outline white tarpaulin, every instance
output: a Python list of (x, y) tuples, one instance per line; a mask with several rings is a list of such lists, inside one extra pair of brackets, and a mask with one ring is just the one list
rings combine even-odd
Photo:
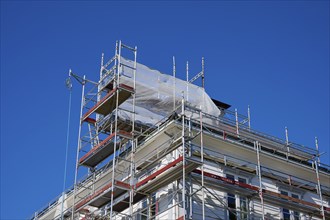
[[(163, 74), (157, 70), (154, 70), (144, 65), (137, 63), (135, 79), (135, 88), (136, 93), (135, 100), (135, 113), (136, 111), (135, 120), (136, 120), (145, 124), (155, 124), (174, 111), (174, 99), (176, 107), (180, 106), (183, 96), (189, 105), (202, 110), (204, 112), (214, 116), (220, 116), (221, 112), (206, 93), (203, 88), (179, 79), (167, 74)], [(121, 61), (124, 65), (121, 66), (120, 75), (121, 73), (120, 83), (133, 87), (134, 80), (133, 75), (133, 68), (134, 62), (130, 60), (127, 60), (121, 57)], [(126, 109), (127, 111), (119, 110), (119, 117), (130, 120), (132, 119), (132, 115), (129, 111), (132, 111), (133, 99), (130, 99), (120, 106), (121, 109)]]

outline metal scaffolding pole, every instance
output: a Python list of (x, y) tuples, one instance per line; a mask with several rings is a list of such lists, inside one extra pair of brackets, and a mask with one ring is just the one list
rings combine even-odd
[(320, 155), (319, 150), (318, 139), (319, 138), (315, 137), (315, 145), (317, 153), (317, 160), (320, 165)]
[(287, 148), (286, 157), (287, 161), (288, 160), (290, 155), (290, 146), (288, 133), (288, 129), (289, 128), (285, 127), (285, 131), (286, 143)]
[[(101, 56), (100, 71), (100, 78), (98, 86), (97, 102), (99, 102), (101, 99), (101, 91), (100, 93), (101, 87), (101, 81), (103, 78), (104, 61), (104, 54), (103, 52)], [(99, 115), (96, 116), (96, 121), (100, 120), (99, 119)]]
[(320, 197), (321, 207), (322, 219), (325, 220), (324, 204), (323, 203), (322, 193), (320, 181), (318, 166), (318, 162), (316, 160), (314, 161), (315, 167), (317, 178), (317, 184), (319, 196)]
[(173, 111), (175, 111), (176, 107), (176, 69), (175, 58), (173, 55), (173, 81), (174, 85), (173, 92)]
[[(189, 219), (192, 219), (192, 211), (193, 207), (192, 206), (193, 202), (192, 195), (191, 197), (193, 190), (193, 188), (191, 174), (187, 174), (189, 175)], [(189, 149), (188, 153), (189, 151), (188, 157), (191, 157), (192, 155), (192, 146), (191, 142), (192, 132), (191, 122), (191, 118), (189, 118), (188, 121), (188, 125), (189, 133), (188, 131), (189, 138), (189, 142), (188, 147), (189, 145)]]
[(201, 175), (202, 183), (202, 220), (205, 220), (205, 203), (204, 180), (204, 152), (203, 135), (203, 124), (202, 109), (200, 112), (200, 132), (201, 138), (200, 136), (201, 153), (201, 161), (202, 165), (201, 167), (202, 177)]
[[(113, 215), (113, 203), (114, 197), (115, 171), (116, 162), (117, 144), (117, 139), (118, 119), (118, 111), (119, 95), (119, 91), (117, 88), (116, 93), (116, 97), (115, 120), (114, 139), (114, 147), (112, 167), (112, 174), (111, 195), (111, 199), (110, 216), (110, 220), (112, 219)], [(116, 85), (115, 84), (116, 88), (119, 84), (119, 82), (121, 59), (121, 51), (122, 45), (120, 40), (117, 50), (118, 48), (117, 54), (118, 54), (117, 73), (117, 78), (115, 79)]]
[(84, 74), (82, 82), (82, 91), (81, 102), (80, 115), (79, 119), (80, 123), (78, 133), (78, 141), (77, 145), (76, 162), (75, 173), (74, 184), (74, 188), (72, 212), (72, 220), (74, 219), (75, 207), (75, 199), (77, 187), (76, 185), (77, 183), (77, 179), (79, 163), (79, 154), (81, 147), (81, 143), (80, 139), (81, 133), (81, 127), (83, 122), (82, 121), (82, 114), (84, 103), (85, 86), (86, 82), (86, 77)]
[(186, 95), (186, 99), (188, 103), (189, 101), (189, 63), (187, 60), (186, 65), (186, 93), (187, 93)]
[[(100, 91), (101, 87), (101, 84), (100, 84), (103, 77), (104, 61), (104, 54), (103, 52), (101, 56), (100, 71), (100, 78), (98, 88), (98, 92)], [(100, 101), (101, 97), (101, 95), (99, 92), (97, 98), (97, 101)]]
[(185, 103), (184, 96), (183, 94), (182, 101), (182, 146), (183, 164), (183, 177), (182, 182), (183, 180), (182, 187), (182, 201), (183, 215), (183, 220), (187, 219), (186, 218), (186, 207), (185, 190), (185, 168), (186, 164), (185, 155)]
[(318, 152), (319, 147), (318, 144), (318, 140), (319, 139), (315, 138), (315, 144), (317, 152), (317, 155), (315, 159), (314, 160), (316, 176), (317, 176), (317, 183), (318, 193), (320, 198), (321, 206), (322, 219), (325, 220), (324, 204), (323, 203), (322, 191), (320, 182), (319, 171), (318, 167), (319, 167), (320, 160), (319, 155), (319, 150)]
[[(173, 91), (173, 111), (176, 111), (176, 67), (175, 56), (173, 56), (173, 61), (172, 59), (173, 65), (173, 88), (174, 86)], [(177, 181), (175, 181), (174, 183), (173, 181), (172, 187), (173, 191), (177, 189)], [(173, 151), (173, 158), (176, 158), (177, 154), (177, 150)], [(172, 205), (174, 206), (176, 202), (175, 203), (175, 198), (173, 197)], [(176, 218), (176, 213), (177, 213), (175, 210), (174, 214), (173, 212), (174, 218)], [(176, 211), (177, 210), (176, 206), (175, 209)]]
[(250, 107), (248, 104), (248, 125), (249, 131), (251, 128), (251, 120), (250, 111)]
[(236, 134), (239, 135), (239, 128), (238, 113), (236, 108), (235, 110), (235, 116), (236, 130)]
[(134, 49), (134, 53), (133, 80), (133, 92), (134, 90), (133, 96), (132, 117), (132, 137), (131, 144), (132, 142), (131, 151), (130, 177), (131, 175), (130, 182), (130, 186), (131, 184), (130, 190), (130, 194), (129, 213), (132, 220), (133, 218), (133, 205), (134, 189), (133, 184), (134, 186), (134, 179), (135, 167), (135, 163), (134, 165), (135, 160), (134, 155), (135, 157), (135, 150), (136, 148), (135, 143), (136, 145), (135, 141), (134, 136), (135, 138), (135, 108), (136, 88), (136, 81), (137, 55), (137, 49), (136, 45)]
[(259, 153), (261, 145), (260, 144), (257, 140), (255, 143), (254, 141), (254, 143), (256, 147), (257, 155), (257, 160), (258, 164), (257, 166), (259, 181), (259, 194), (261, 202), (262, 210), (262, 218), (263, 220), (265, 219), (264, 212), (264, 204), (263, 195), (262, 182), (262, 178), (260, 158), (260, 153)]
[(205, 76), (204, 61), (204, 57), (202, 57), (202, 88), (205, 89)]

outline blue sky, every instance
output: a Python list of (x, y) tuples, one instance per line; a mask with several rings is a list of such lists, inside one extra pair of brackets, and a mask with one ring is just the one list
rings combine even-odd
[[(138, 45), (138, 62), (170, 74), (172, 70), (172, 55), (176, 56), (177, 68), (180, 77), (184, 78), (185, 62), (189, 61), (191, 74), (200, 71), (200, 57), (205, 56), (206, 74), (206, 91), (214, 98), (230, 104), (244, 114), (250, 104), (252, 115), (252, 128), (283, 138), (285, 137), (284, 126), (289, 127), (289, 140), (314, 148), (314, 137), (318, 135), (321, 152), (328, 152), (322, 156), (321, 161), (329, 165), (329, 1), (259, 1), (153, 2), (147, 1), (143, 2), (69, 1), (1, 1), (1, 219), (22, 219), (27, 218), (62, 192), (66, 137), (66, 130), (69, 94), (64, 84), (69, 68), (81, 75), (85, 74), (92, 79), (97, 79), (99, 72), (101, 52), (105, 53), (106, 58), (110, 58), (114, 53), (115, 41), (120, 39), (130, 46)], [(78, 84), (73, 84), (73, 93), (67, 187), (73, 184), (81, 88)]]

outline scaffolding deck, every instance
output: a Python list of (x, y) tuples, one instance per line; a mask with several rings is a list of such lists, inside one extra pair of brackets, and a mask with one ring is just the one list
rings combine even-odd
[[(314, 158), (317, 153), (317, 151), (311, 148), (290, 142), (288, 144), (283, 140), (257, 131), (243, 126), (236, 127), (235, 121), (233, 121), (226, 119), (220, 119), (211, 115), (207, 114), (203, 118), (208, 118), (214, 121), (218, 121), (217, 125), (207, 122), (203, 123), (203, 126), (207, 127), (209, 131), (213, 132), (220, 135), (225, 139), (237, 142), (244, 143), (253, 147), (253, 142), (258, 141), (262, 144), (262, 148), (266, 151), (272, 152), (292, 159), (301, 161), (306, 162)], [(194, 108), (189, 108), (189, 111), (195, 112)], [(194, 123), (198, 125), (199, 121), (194, 119)]]
[(166, 155), (167, 153), (172, 151), (176, 149), (182, 144), (182, 140), (181, 138), (177, 138), (177, 139), (173, 141), (174, 142), (168, 145), (170, 146), (166, 147), (158, 147), (157, 151), (154, 152), (154, 155), (152, 155), (143, 161), (143, 163), (137, 163), (137, 168), (138, 170), (147, 169), (155, 163), (160, 159)]
[[(136, 188), (137, 192), (141, 192), (144, 193), (149, 194), (164, 186), (165, 186), (174, 181), (178, 179), (182, 176), (183, 166), (183, 158), (181, 155), (179, 158), (169, 163), (169, 164), (158, 170), (144, 179), (140, 181), (136, 184)], [(186, 161), (185, 170), (186, 174), (188, 174), (199, 166), (200, 166), (200, 163), (191, 159), (187, 159)]]
[(113, 133), (110, 135), (104, 140), (96, 146), (94, 147), (87, 153), (82, 157), (80, 158), (79, 163), (81, 165), (90, 167), (94, 167), (101, 162), (106, 158), (112, 154), (114, 153), (114, 140), (115, 136), (120, 137), (127, 138), (125, 139), (129, 139), (133, 136), (131, 134), (125, 131), (120, 131)]
[[(314, 184), (313, 184), (307, 180), (299, 179), (301, 180), (295, 179), (296, 180), (291, 179), (289, 174), (287, 177), (286, 177), (274, 174), (274, 172), (266, 171), (268, 169), (266, 169), (262, 171), (262, 176), (283, 183), (290, 185), (290, 186), (299, 188), (311, 191), (312, 192), (317, 193), (317, 189), (316, 189)], [(240, 170), (253, 174), (257, 172), (256, 167), (255, 165), (250, 165), (245, 164), (245, 166), (241, 166), (240, 167), (239, 162), (235, 162), (231, 160), (224, 160), (224, 158), (212, 156), (208, 154), (207, 153), (204, 157), (204, 158), (212, 161), (215, 161), (223, 166), (233, 167)], [(329, 189), (322, 189), (322, 194), (329, 197), (330, 193)], [(199, 157), (200, 157), (200, 151), (196, 151), (192, 154)]]
[[(144, 198), (149, 194), (174, 181), (181, 178), (182, 174), (183, 164), (183, 158), (182, 156), (177, 159), (171, 162), (167, 165), (140, 181), (135, 185), (136, 189), (136, 192), (133, 198), (133, 202), (134, 204), (140, 201)], [(114, 211), (121, 212), (129, 207), (129, 195), (130, 194), (126, 193), (121, 200), (114, 204), (113, 209)], [(186, 175), (197, 168), (200, 164), (196, 161), (187, 159), (186, 170)]]
[[(122, 118), (118, 118), (117, 121), (117, 126), (118, 130), (121, 130), (129, 132), (132, 131), (132, 121), (123, 119)], [(100, 124), (98, 124), (98, 131), (109, 132), (107, 133), (111, 132), (111, 120), (109, 119), (107, 120), (106, 120)], [(145, 124), (136, 122), (134, 124), (134, 131), (139, 134), (142, 133), (151, 127)]]
[(87, 205), (88, 205), (99, 208), (111, 201), (111, 195), (112, 193), (114, 199), (118, 197), (130, 189), (130, 185), (126, 183), (119, 181), (115, 180), (114, 183), (114, 191), (110, 190), (112, 189), (112, 184), (111, 182), (107, 184), (103, 187), (91, 195), (84, 199), (75, 206), (75, 210), (78, 211)]
[[(285, 205), (285, 207), (296, 210), (302, 212), (315, 215), (321, 216), (320, 209), (321, 211), (321, 206), (314, 203), (308, 202), (301, 199), (294, 198), (289, 196), (283, 195), (279, 193), (264, 189), (262, 189), (262, 193), (264, 198), (267, 202), (281, 206)], [(227, 192), (234, 193), (246, 196), (253, 197), (259, 197), (260, 188), (259, 187), (237, 181), (233, 180), (217, 175), (204, 171), (204, 175), (208, 180), (212, 180), (216, 182), (216, 187)], [(191, 171), (195, 174), (202, 175), (202, 171), (198, 169)], [(330, 208), (325, 207), (326, 214), (330, 216)]]
[[(116, 212), (121, 212), (128, 208), (129, 206), (129, 193), (127, 192), (120, 196), (124, 197), (117, 200), (119, 201), (114, 201), (113, 210)], [(139, 193), (135, 193), (134, 197), (133, 198), (133, 204), (135, 204), (140, 201), (147, 196), (144, 194)]]
[(119, 84), (116, 88), (112, 89), (109, 93), (98, 102), (87, 112), (83, 115), (82, 120), (85, 121), (91, 114), (96, 113), (104, 115), (107, 115), (113, 111), (116, 107), (116, 92), (118, 92), (118, 106), (120, 105), (128, 99), (134, 91), (135, 90), (131, 87), (127, 85), (123, 84)]

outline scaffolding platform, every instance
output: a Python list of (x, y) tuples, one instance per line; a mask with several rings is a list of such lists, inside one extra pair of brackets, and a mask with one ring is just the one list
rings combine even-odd
[[(317, 188), (316, 190), (315, 185), (307, 180), (295, 178), (296, 179), (292, 179), (290, 175), (287, 175), (287, 177), (279, 175), (280, 174), (275, 174), (274, 171), (269, 171), (269, 168), (264, 168), (262, 172), (262, 176), (291, 186), (292, 187), (299, 188), (310, 191), (316, 193), (317, 193)], [(232, 167), (248, 173), (252, 175), (258, 172), (255, 165), (249, 164), (251, 165), (245, 164), (244, 166), (240, 165), (240, 162), (228, 159), (227, 157), (226, 161), (223, 157), (216, 156), (207, 154), (203, 157), (211, 161), (216, 161), (219, 165), (223, 166)], [(329, 189), (328, 188), (324, 189), (323, 187), (322, 191), (322, 195), (329, 197), (330, 193)], [(195, 150), (193, 154), (194, 155), (200, 157), (200, 151)]]
[[(183, 166), (183, 158), (181, 155), (179, 158), (171, 162), (167, 165), (153, 173), (147, 177), (140, 181), (135, 185), (136, 190), (133, 199), (134, 204), (140, 201), (148, 195), (166, 185), (176, 180), (181, 178), (182, 174)], [(117, 201), (114, 201), (113, 210), (117, 212), (121, 212), (129, 207), (129, 192), (124, 189), (115, 193), (114, 199), (118, 198)], [(107, 192), (101, 198), (96, 201), (89, 202), (88, 198), (85, 199), (89, 205), (97, 207), (102, 204), (106, 204), (107, 199), (110, 199), (111, 192)], [(185, 170), (186, 174), (190, 173), (198, 167), (200, 163), (194, 159), (188, 158), (186, 160), (187, 162)], [(104, 188), (111, 189), (111, 184), (107, 184)], [(125, 184), (128, 191), (129, 185), (121, 182), (121, 184)], [(96, 192), (95, 195), (97, 194), (99, 192)]]
[(114, 199), (125, 193), (126, 191), (130, 190), (130, 185), (126, 183), (116, 180), (114, 182), (114, 189), (112, 192), (112, 183), (107, 184), (103, 187), (91, 195), (84, 199), (75, 206), (75, 210), (78, 211), (87, 205), (99, 208), (103, 206), (111, 201), (111, 195), (112, 193)]
[[(118, 130), (121, 130), (129, 132), (132, 131), (133, 127), (132, 129), (133, 124), (131, 120), (123, 119), (118, 117), (117, 122), (117, 126)], [(100, 122), (98, 122), (98, 131), (101, 132), (110, 133), (111, 131), (111, 123), (113, 123), (114, 122), (110, 119), (105, 119), (107, 120), (103, 120)], [(134, 124), (134, 129), (135, 133), (140, 134), (144, 132), (151, 127), (152, 127), (152, 125), (148, 125), (141, 122), (136, 121)], [(85, 119), (88, 120), (89, 118)]]
[[(183, 158), (181, 155), (180, 157), (173, 161), (168, 164), (162, 168), (158, 170), (136, 184), (136, 188), (137, 192), (141, 192), (147, 194), (149, 194), (174, 181), (181, 178), (182, 177), (183, 165)], [(186, 162), (185, 169), (185, 173), (188, 174), (199, 166), (200, 166), (200, 163), (196, 160), (190, 158), (188, 159), (187, 157)]]
[(109, 93), (98, 102), (87, 112), (83, 115), (82, 120), (83, 121), (85, 121), (91, 114), (96, 113), (104, 115), (107, 115), (113, 111), (116, 107), (116, 92), (118, 92), (118, 106), (120, 105), (128, 99), (134, 91), (135, 90), (131, 87), (127, 85), (123, 84), (119, 84), (116, 88), (112, 89)]
[[(289, 196), (283, 195), (277, 192), (269, 191), (271, 190), (262, 189), (263, 199), (269, 203), (281, 206), (285, 205), (285, 207), (298, 211), (321, 217), (321, 206), (314, 203), (308, 202), (301, 199), (295, 198)], [(209, 180), (208, 184), (210, 184), (226, 192), (247, 196), (251, 198), (255, 197), (255, 198), (260, 196), (260, 189), (259, 187), (233, 180), (211, 173), (204, 171), (204, 176)], [(198, 174), (199, 179), (202, 174), (202, 170), (196, 169), (191, 173)], [(327, 214), (328, 208), (330, 212), (330, 208), (325, 207), (326, 214), (330, 215), (328, 212)], [(196, 175), (193, 176), (197, 177)]]
[(100, 143), (94, 147), (87, 153), (82, 157), (81, 157), (79, 161), (79, 165), (87, 166), (88, 167), (94, 167), (101, 162), (106, 158), (112, 154), (113, 154), (114, 150), (114, 139), (117, 135), (117, 137), (121, 137), (127, 139), (131, 139), (133, 135), (125, 131), (121, 131), (120, 129), (120, 131), (113, 133), (110, 135)]
[(152, 155), (147, 158), (141, 163), (137, 163), (137, 170), (140, 170), (147, 169), (152, 166), (160, 159), (164, 157), (167, 153), (172, 151), (176, 149), (180, 146), (182, 145), (182, 138), (178, 138), (174, 140), (173, 141), (168, 147), (166, 146), (160, 146), (154, 151)]
[[(119, 201), (114, 201), (113, 208), (114, 211), (117, 212), (121, 212), (128, 208), (129, 206), (129, 192), (126, 192), (117, 199), (115, 199)], [(135, 193), (134, 197), (133, 198), (133, 204), (135, 204), (140, 201), (147, 196), (144, 194), (139, 193)]]
[[(183, 158), (181, 155), (179, 158), (171, 162), (167, 165), (153, 173), (147, 177), (140, 181), (135, 185), (136, 190), (133, 199), (134, 204), (140, 201), (148, 195), (164, 186), (168, 185), (169, 183), (181, 178), (182, 174), (183, 166)], [(117, 212), (121, 212), (129, 207), (129, 192), (122, 194), (123, 198), (117, 200), (120, 200), (114, 203), (113, 210)], [(192, 171), (197, 168), (201, 164), (199, 162), (193, 159), (188, 158), (185, 170), (186, 174), (190, 173)]]

